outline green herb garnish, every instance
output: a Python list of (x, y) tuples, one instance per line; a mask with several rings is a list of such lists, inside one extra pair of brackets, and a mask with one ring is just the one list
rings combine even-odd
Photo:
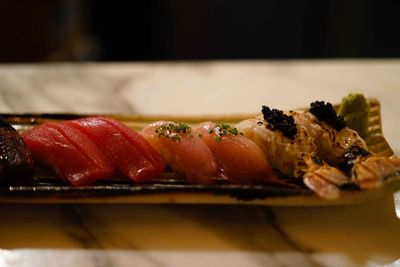
[(232, 135), (234, 136), (239, 135), (243, 135), (237, 128), (233, 127), (226, 123), (219, 123), (221, 124), (216, 124), (213, 128), (208, 131), (209, 134), (214, 133), (216, 134), (216, 137), (213, 139), (217, 142), (223, 141), (222, 140), (221, 136), (225, 136)]
[(168, 123), (160, 125), (157, 129), (156, 127), (155, 131), (161, 139), (162, 138), (169, 138), (174, 141), (179, 142), (182, 138), (182, 134), (187, 134), (191, 136), (192, 136), (192, 131), (191, 127), (187, 124), (183, 123)]

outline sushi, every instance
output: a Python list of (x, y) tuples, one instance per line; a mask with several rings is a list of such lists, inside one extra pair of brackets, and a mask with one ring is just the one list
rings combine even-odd
[(108, 118), (98, 117), (92, 117), (58, 123), (47, 123), (37, 126), (21, 135), (32, 153), (35, 160), (51, 168), (60, 176), (75, 186), (82, 186), (91, 185), (99, 180), (117, 177), (127, 177), (136, 182), (146, 182), (163, 174), (167, 165), (141, 135), (119, 122)]
[(64, 124), (74, 128), (84, 134), (95, 143), (98, 148), (103, 152), (107, 159), (122, 175), (131, 179), (136, 182), (146, 182), (154, 178), (161, 177), (165, 171), (166, 163), (140, 134), (119, 122), (110, 118), (100, 117), (90, 117), (81, 119), (64, 122)]
[(59, 176), (74, 186), (84, 186), (93, 184), (98, 180), (110, 178), (114, 176), (115, 168), (109, 163), (104, 155), (98, 147), (85, 135), (79, 131), (67, 125), (52, 123), (45, 123), (21, 134), (23, 138), (34, 158), (37, 162), (47, 166), (54, 170)]
[(274, 182), (278, 181), (265, 156), (261, 149), (252, 141), (245, 136), (235, 128), (225, 123), (217, 124), (210, 122), (206, 122), (199, 125), (197, 129), (197, 132), (202, 139), (208, 146), (215, 157), (220, 171), (220, 175), (232, 183), (241, 184), (253, 184), (261, 181)]
[[(293, 188), (314, 192), (320, 197), (326, 199), (337, 199), (344, 189), (359, 190), (375, 188), (383, 184), (387, 179), (400, 173), (400, 159), (392, 154), (379, 155), (369, 150), (367, 143), (354, 128), (347, 127), (343, 118), (337, 115), (333, 105), (321, 101), (312, 102), (309, 109), (283, 111), (263, 106), (260, 115), (245, 119), (237, 124), (206, 122), (190, 125), (185, 123), (169, 121), (156, 121), (144, 126), (140, 131), (136, 131), (119, 121), (105, 117), (87, 117), (54, 123), (45, 123), (21, 133), (22, 139), (13, 138), (19, 134), (8, 125), (0, 125), (3, 158), (0, 175), (0, 179), (12, 169), (29, 169), (32, 164), (32, 158), (38, 163), (48, 166), (62, 178), (74, 186), (94, 185), (100, 180), (107, 180), (117, 178), (128, 178), (135, 183), (149, 183), (153, 185), (164, 179), (161, 183), (196, 184), (193, 188), (214, 188), (214, 184), (245, 185), (282, 186), (289, 190)], [(12, 167), (12, 160), (6, 163), (7, 151), (14, 149), (16, 145), (20, 146), (15, 154), (18, 168)], [(213, 185), (209, 187), (196, 186), (200, 185)], [(12, 142), (6, 138), (12, 138)]]
[(210, 184), (217, 181), (218, 171), (216, 160), (206, 143), (195, 133), (189, 125), (183, 123), (179, 123), (163, 121), (159, 121), (150, 124), (141, 131), (144, 137), (169, 165), (174, 172), (184, 177), (190, 183)]

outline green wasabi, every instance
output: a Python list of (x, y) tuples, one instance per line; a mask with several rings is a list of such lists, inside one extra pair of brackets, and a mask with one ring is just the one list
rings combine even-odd
[(363, 94), (358, 93), (354, 93), (347, 96), (343, 98), (339, 110), (339, 115), (343, 117), (346, 122), (348, 127), (358, 132), (362, 138), (366, 137), (368, 134), (369, 121), (370, 107), (369, 102)]

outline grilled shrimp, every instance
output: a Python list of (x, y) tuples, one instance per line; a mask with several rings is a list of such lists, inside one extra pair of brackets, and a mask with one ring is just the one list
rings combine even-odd
[(354, 161), (353, 166), (351, 170), (352, 181), (356, 184), (362, 189), (370, 189), (375, 188), (382, 184), (383, 181), (391, 176), (400, 175), (400, 159), (395, 156), (389, 157), (370, 155), (372, 156), (361, 157), (357, 157)]
[(337, 187), (349, 183), (350, 180), (349, 177), (338, 169), (329, 165), (324, 162), (315, 160), (316, 159), (309, 155), (305, 155), (303, 158), (305, 163), (308, 167), (305, 172), (303, 176), (303, 181), (305, 185), (316, 193), (319, 197), (326, 199), (333, 199), (337, 198), (340, 194), (340, 189)]
[(394, 156), (390, 157), (375, 155), (369, 151), (365, 141), (361, 138), (357, 132), (347, 127), (343, 119), (337, 115), (331, 104), (320, 101), (312, 103), (309, 111), (290, 111), (286, 113), (278, 110), (272, 110), (267, 107), (263, 107), (262, 116), (240, 122), (236, 127), (248, 137), (261, 147), (272, 167), (277, 169), (286, 175), (296, 178), (302, 178), (305, 185), (312, 190), (319, 196), (326, 199), (333, 199), (339, 197), (341, 185), (352, 183), (363, 189), (376, 188), (391, 176), (400, 175), (400, 158)]
[[(329, 163), (335, 166), (347, 166), (352, 182), (357, 185), (362, 189), (369, 189), (378, 187), (385, 179), (391, 176), (399, 175), (400, 171), (400, 159), (396, 157), (388, 157), (376, 155), (369, 151), (365, 141), (361, 138), (357, 132), (343, 125), (340, 127), (335, 127), (335, 122), (334, 120), (338, 118), (331, 105), (320, 102), (314, 102), (310, 107), (317, 106), (320, 110), (313, 114), (309, 111), (298, 111), (289, 113), (294, 117), (295, 122), (308, 128), (310, 135), (316, 140), (318, 156)], [(330, 112), (330, 124), (316, 117), (323, 108), (325, 113)], [(305, 182), (306, 184), (306, 177), (304, 177)]]
[(237, 128), (261, 147), (272, 167), (277, 169), (286, 175), (297, 178), (302, 178), (305, 185), (312, 190), (319, 196), (326, 199), (333, 199), (339, 197), (340, 191), (339, 186), (350, 182), (350, 177), (345, 174), (338, 169), (329, 165), (321, 160), (316, 156), (317, 148), (315, 141), (310, 135), (308, 129), (300, 125), (297, 125), (297, 132), (293, 139), (286, 137), (279, 131), (275, 131), (268, 128), (268, 123), (264, 121), (262, 117), (258, 117), (243, 121), (236, 125)]

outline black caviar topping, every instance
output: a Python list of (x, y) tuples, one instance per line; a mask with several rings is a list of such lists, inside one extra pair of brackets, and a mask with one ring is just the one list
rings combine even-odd
[(283, 135), (291, 139), (293, 139), (297, 132), (297, 128), (293, 117), (285, 114), (281, 111), (276, 109), (272, 109), (272, 111), (269, 107), (265, 106), (262, 106), (262, 111), (265, 122), (266, 121), (269, 123), (267, 127), (272, 130), (277, 130), (281, 131)]
[(346, 127), (346, 122), (345, 122), (343, 117), (337, 115), (331, 103), (322, 101), (315, 101), (310, 104), (310, 108), (309, 111), (314, 115), (321, 121), (324, 121), (334, 128), (335, 130), (339, 131)]
[(353, 146), (345, 150), (343, 157), (344, 157), (344, 161), (341, 167), (343, 169), (347, 171), (350, 171), (354, 164), (354, 160), (359, 157), (365, 157), (369, 155), (370, 153), (364, 149), (358, 146)]

